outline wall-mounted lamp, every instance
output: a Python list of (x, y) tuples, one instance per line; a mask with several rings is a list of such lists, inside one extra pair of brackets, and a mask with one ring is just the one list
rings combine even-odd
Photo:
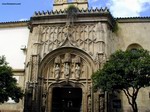
[(25, 54), (27, 49), (26, 45), (21, 45), (20, 49), (21, 49)]

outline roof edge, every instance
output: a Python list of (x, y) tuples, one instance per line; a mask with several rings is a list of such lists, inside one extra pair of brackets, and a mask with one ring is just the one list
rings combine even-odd
[(25, 21), (14, 21), (4, 22), (0, 22), (0, 28), (3, 28), (10, 27), (8, 28), (13, 27), (19, 27), (28, 26), (28, 23), (31, 21), (29, 20)]
[(115, 18), (116, 21), (120, 23), (130, 23), (133, 22), (131, 23), (144, 22), (150, 22), (150, 16), (146, 16), (148, 17), (123, 17)]

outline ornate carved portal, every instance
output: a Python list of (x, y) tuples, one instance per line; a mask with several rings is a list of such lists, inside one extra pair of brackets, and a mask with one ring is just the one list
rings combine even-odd
[[(43, 93), (48, 93), (42, 97), (42, 111), (46, 110), (48, 112), (52, 111), (52, 106), (54, 105), (51, 105), (53, 101), (58, 102), (53, 99), (54, 95), (53, 97), (54, 91), (53, 93), (52, 85), (58, 84), (60, 86), (55, 86), (55, 88), (62, 86), (61, 84), (63, 81), (66, 85), (71, 83), (83, 85), (82, 90), (82, 108), (81, 108), (83, 112), (92, 112), (95, 108), (93, 102), (95, 102), (92, 89), (91, 80), (91, 76), (93, 72), (97, 69), (101, 67), (103, 60), (105, 60), (104, 56), (105, 52), (105, 43), (106, 39), (105, 39), (107, 35), (105, 33), (105, 24), (104, 24), (100, 22), (99, 23), (93, 24), (82, 24), (71, 26), (72, 27), (66, 26), (42, 26), (38, 27), (41, 32), (40, 37), (36, 45), (38, 45), (39, 50), (40, 50), (39, 54), (41, 59), (40, 74), (41, 80), (42, 78), (41, 84), (43, 87), (42, 89)], [(97, 110), (103, 110), (103, 103), (99, 100), (103, 100), (100, 98), (98, 98), (99, 102), (100, 103), (96, 105)], [(74, 102), (70, 102), (69, 100), (67, 104), (70, 108), (72, 106)], [(64, 91), (59, 89), (58, 89), (59, 92)], [(71, 89), (76, 88), (75, 86)]]
[[(34, 44), (39, 48), (37, 51), (39, 54), (40, 59), (35, 56), (34, 56), (32, 60), (33, 60), (31, 65), (35, 65), (32, 68), (31, 74), (31, 79), (34, 80), (39, 78), (41, 82), (37, 82), (41, 88), (40, 94), (42, 105), (40, 108), (42, 111), (51, 112), (52, 106), (53, 91), (52, 90), (51, 85), (58, 84), (62, 84), (60, 83), (65, 82), (65, 84), (70, 84), (71, 81), (75, 84), (79, 84), (83, 85), (82, 92), (82, 112), (89, 112), (93, 110), (94, 110), (93, 104), (94, 100), (92, 99), (94, 99), (91, 82), (91, 76), (94, 71), (100, 67), (101, 67), (102, 61), (106, 59), (104, 57), (105, 49), (104, 51), (105, 43), (105, 39), (104, 39), (106, 35), (104, 35), (105, 29), (105, 25), (101, 23), (96, 23), (98, 24), (75, 25), (70, 28), (71, 27), (63, 26), (40, 26), (35, 29), (40, 31), (36, 44), (35, 42)], [(39, 63), (40, 61), (39, 70), (36, 63), (39, 59)], [(70, 106), (72, 105), (71, 101), (68, 105)], [(40, 71), (39, 73), (35, 73), (37, 72), (34, 70)], [(39, 74), (39, 76), (35, 77), (37, 76), (34, 74)], [(60, 86), (55, 86), (58, 87), (63, 85), (58, 85)], [(103, 107), (98, 107), (101, 108)]]
[[(64, 110), (67, 112), (73, 112), (75, 108), (79, 111), (75, 111), (76, 112), (87, 112), (87, 107), (89, 104), (92, 110), (92, 99), (88, 99), (89, 96), (91, 96), (92, 90), (91, 83), (91, 79), (92, 71), (94, 71), (94, 63), (92, 59), (85, 53), (73, 48), (64, 48), (50, 54), (51, 55), (46, 57), (48, 58), (43, 60), (45, 61), (41, 62), (44, 64), (40, 66), (41, 71), (41, 75), (42, 83), (41, 81), (42, 88), (42, 92), (41, 102), (43, 102), (42, 105), (41, 109), (46, 111), (47, 112), (51, 112), (55, 111), (56, 104), (59, 103), (60, 105), (59, 104), (58, 108)], [(59, 99), (55, 99), (56, 96)], [(63, 107), (59, 107), (61, 104)], [(70, 108), (67, 111), (66, 108)], [(62, 93), (66, 93), (65, 95)], [(43, 93), (47, 93), (45, 94), (43, 94)]]

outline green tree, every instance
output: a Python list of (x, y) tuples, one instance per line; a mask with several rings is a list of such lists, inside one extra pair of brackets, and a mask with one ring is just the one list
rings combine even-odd
[(110, 56), (109, 61), (106, 62), (101, 70), (99, 70), (92, 75), (92, 78), (95, 90), (96, 89), (101, 89), (105, 91), (109, 91), (122, 90), (125, 94), (128, 100), (128, 102), (131, 106), (133, 110), (133, 112), (138, 112), (138, 109), (136, 101), (139, 90), (144, 87), (150, 86), (150, 55), (148, 51), (147, 50), (139, 49), (135, 49), (137, 50), (133, 50), (121, 51), (121, 50), (116, 52)]
[(9, 100), (9, 98), (12, 98), (15, 102), (19, 102), (19, 99), (23, 97), (23, 93), (20, 87), (17, 86), (17, 82), (15, 78), (13, 78), (12, 68), (8, 66), (8, 65), (4, 56), (0, 56), (0, 103), (4, 103), (4, 102)]

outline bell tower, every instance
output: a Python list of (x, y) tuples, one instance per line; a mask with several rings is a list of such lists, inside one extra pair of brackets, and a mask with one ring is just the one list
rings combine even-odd
[(58, 10), (57, 11), (61, 10), (65, 10), (68, 6), (69, 5), (73, 5), (79, 8), (80, 9), (87, 9), (88, 7), (88, 0), (54, 0), (53, 9), (54, 11)]

